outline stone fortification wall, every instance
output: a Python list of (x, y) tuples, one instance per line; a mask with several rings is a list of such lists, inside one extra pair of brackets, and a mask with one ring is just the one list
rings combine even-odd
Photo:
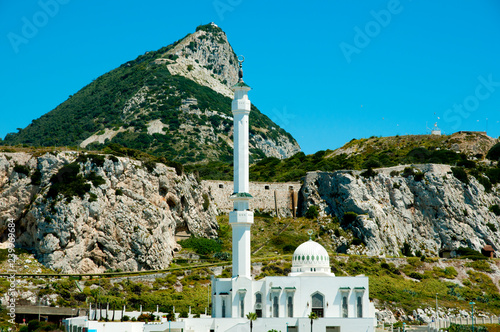
[[(269, 213), (276, 217), (276, 209), (280, 217), (290, 217), (295, 216), (293, 212), (297, 206), (297, 195), (301, 185), (299, 182), (276, 183), (270, 182), (250, 182), (250, 194), (254, 197), (249, 206), (254, 210), (264, 213)], [(217, 206), (219, 213), (228, 213), (233, 210), (233, 203), (229, 198), (233, 191), (233, 181), (228, 181), (204, 180), (202, 184), (203, 189), (208, 191), (211, 194), (213, 201)]]

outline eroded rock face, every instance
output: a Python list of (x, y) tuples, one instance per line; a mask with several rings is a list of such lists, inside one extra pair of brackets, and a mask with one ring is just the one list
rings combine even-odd
[(479, 251), (487, 244), (491, 244), (497, 252), (500, 248), (500, 233), (494, 230), (500, 230), (500, 218), (488, 210), (492, 204), (500, 204), (500, 198), (495, 187), (492, 193), (486, 193), (483, 186), (472, 176), (469, 184), (465, 184), (454, 177), (448, 165), (437, 165), (431, 164), (414, 166), (424, 172), (423, 180), (417, 181), (414, 176), (404, 177), (393, 172), (401, 173), (406, 166), (401, 166), (377, 170), (378, 174), (370, 178), (362, 177), (359, 171), (317, 172), (308, 173), (301, 189), (302, 210), (306, 211), (310, 205), (317, 205), (320, 209), (320, 215), (329, 215), (336, 216), (341, 220), (345, 212), (355, 212), (358, 216), (355, 221), (345, 227), (352, 229), (355, 236), (363, 240), (367, 246), (360, 252), (371, 255), (400, 255), (406, 241), (413, 252), (420, 251), (424, 254), (436, 255), (443, 250), (453, 250), (463, 246), (468, 246)]
[[(78, 153), (64, 152), (36, 157), (25, 153), (0, 153), (0, 232), (6, 240), (6, 221), (11, 218), (16, 220), (17, 246), (33, 250), (39, 260), (48, 267), (68, 273), (102, 272), (108, 269), (130, 271), (146, 269), (160, 269), (168, 267), (177, 244), (175, 240), (175, 233), (180, 230), (200, 236), (212, 237), (217, 234), (216, 212), (209, 196), (192, 175), (177, 175), (174, 169), (161, 164), (149, 165), (149, 170), (141, 161), (106, 156), (101, 163), (95, 163), (91, 158), (79, 163), (81, 176), (99, 176), (105, 181), (97, 186), (91, 185), (90, 190), (81, 197), (64, 198), (61, 194), (54, 199), (46, 196), (51, 184), (50, 179), (64, 166), (76, 160)], [(39, 187), (32, 184), (31, 176), (37, 168), (42, 175)], [(28, 176), (14, 171), (15, 165), (24, 165), (29, 172)]]

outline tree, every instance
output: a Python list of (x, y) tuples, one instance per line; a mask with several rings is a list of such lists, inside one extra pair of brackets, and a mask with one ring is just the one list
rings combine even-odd
[(313, 321), (318, 318), (317, 314), (315, 312), (311, 312), (308, 317), (310, 319), (311, 325), (311, 332), (313, 331)]
[(253, 328), (253, 320), (254, 322), (257, 318), (257, 314), (255, 312), (251, 312), (246, 315), (247, 319), (249, 319), (250, 323), (250, 332), (252, 332)]
[(491, 160), (496, 161), (500, 160), (500, 143), (497, 143), (489, 150), (486, 156), (486, 158), (490, 159)]
[(305, 217), (309, 219), (314, 219), (318, 217), (319, 215), (319, 211), (317, 206), (311, 205), (308, 209), (305, 214)]

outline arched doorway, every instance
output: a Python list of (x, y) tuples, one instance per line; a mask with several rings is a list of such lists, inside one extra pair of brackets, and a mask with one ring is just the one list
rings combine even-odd
[(312, 308), (312, 312), (316, 314), (318, 318), (324, 317), (324, 297), (322, 293), (316, 292), (311, 297)]

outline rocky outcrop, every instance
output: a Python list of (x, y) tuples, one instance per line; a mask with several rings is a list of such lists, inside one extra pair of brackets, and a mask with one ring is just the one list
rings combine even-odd
[(473, 177), (469, 177), (469, 184), (465, 184), (453, 176), (449, 165), (414, 165), (414, 167), (424, 173), (421, 180), (412, 175), (404, 178), (401, 173), (406, 166), (378, 169), (376, 176), (365, 178), (359, 171), (313, 172), (307, 174), (300, 192), (301, 208), (304, 212), (312, 205), (318, 206), (322, 216), (335, 216), (341, 221), (345, 212), (353, 212), (358, 215), (355, 220), (341, 226), (351, 229), (356, 237), (360, 238), (366, 245), (361, 249), (356, 249), (355, 252), (373, 255), (400, 255), (405, 242), (409, 245), (411, 251), (435, 256), (442, 250), (452, 251), (460, 247), (470, 247), (480, 252), (485, 244), (492, 245), (497, 252), (500, 248), (500, 217), (489, 211), (489, 207), (500, 202), (497, 188), (493, 188), (492, 193), (487, 193), (482, 185)]
[[(89, 190), (80, 196), (76, 195), (66, 199), (61, 193), (54, 198), (47, 195), (52, 184), (50, 178), (55, 175), (66, 181), (62, 166), (75, 162), (78, 152), (59, 152), (37, 156), (26, 153), (0, 153), (0, 233), (3, 237), (2, 242), (6, 240), (6, 222), (10, 219), (16, 220), (16, 245), (33, 251), (38, 260), (48, 267), (66, 273), (100, 272), (119, 269), (126, 271), (149, 269), (160, 269), (168, 267), (174, 251), (179, 248), (175, 240), (175, 232), (184, 231), (199, 236), (212, 237), (217, 234), (216, 212), (209, 196), (192, 175), (178, 175), (174, 169), (161, 164), (147, 164), (133, 159), (110, 156), (99, 156), (97, 161), (91, 158), (81, 158), (76, 162), (80, 169), (79, 175), (88, 180)], [(38, 186), (36, 179), (32, 179), (36, 169), (41, 177)], [(93, 185), (91, 179), (99, 179)]]
[(278, 136), (275, 140), (267, 138), (268, 137), (264, 138), (261, 134), (257, 133), (250, 138), (250, 148), (256, 148), (264, 152), (267, 157), (273, 157), (281, 159), (288, 158), (301, 151), (300, 147), (296, 141), (286, 136)]
[[(232, 99), (234, 94), (231, 88), (237, 82), (238, 76), (238, 60), (236, 55), (228, 41), (225, 33), (213, 23), (209, 25), (211, 32), (201, 29), (185, 37), (172, 49), (167, 52), (165, 58), (172, 54), (179, 57), (175, 61), (167, 65), (169, 71), (175, 75), (180, 75), (192, 80)], [(156, 61), (159, 63), (166, 60), (160, 59)]]

